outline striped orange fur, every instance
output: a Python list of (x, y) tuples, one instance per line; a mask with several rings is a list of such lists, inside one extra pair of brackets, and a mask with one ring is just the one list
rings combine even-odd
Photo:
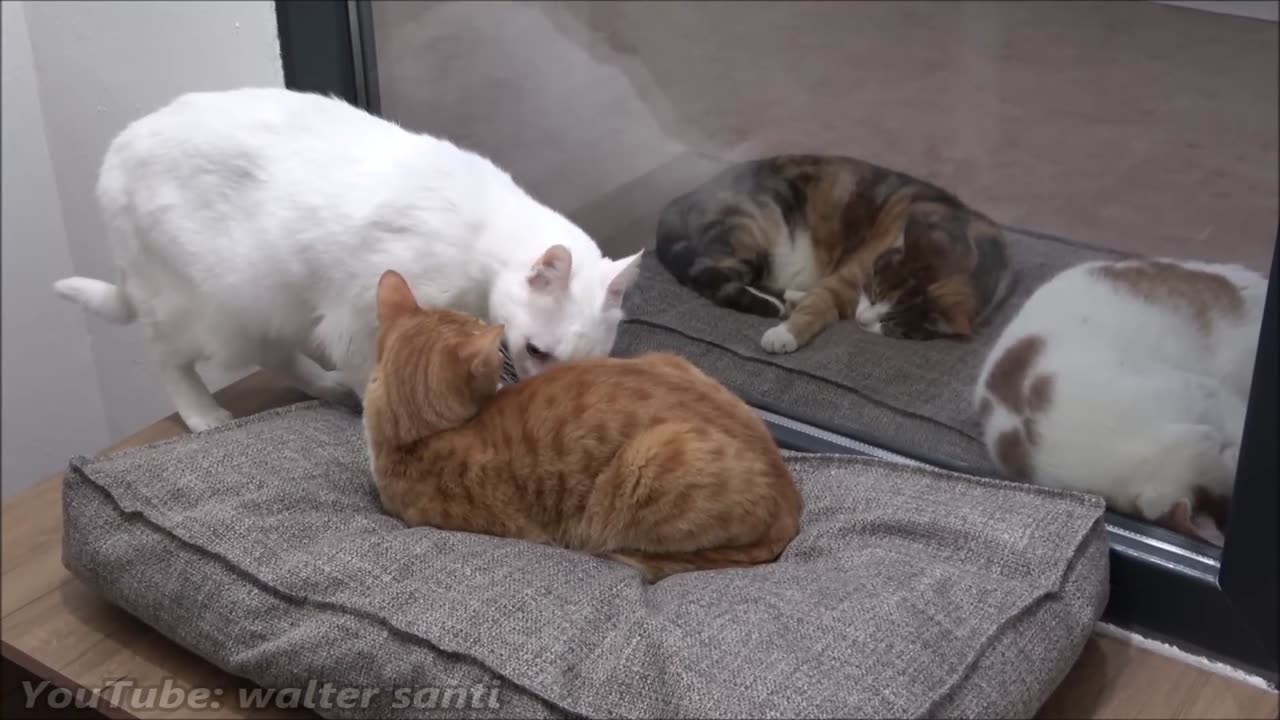
[(385, 509), (409, 524), (489, 534), (557, 545), (613, 558), (637, 567), (652, 582), (677, 572), (753, 565), (775, 560), (798, 532), (802, 502), (791, 476), (762, 420), (736, 396), (682, 358), (664, 353), (631, 359), (599, 358), (558, 364), (536, 376), (498, 390), (502, 328), (453, 311), (418, 307), (402, 277), (388, 270), (378, 285), (377, 361), (365, 398), (364, 419), (377, 489)]

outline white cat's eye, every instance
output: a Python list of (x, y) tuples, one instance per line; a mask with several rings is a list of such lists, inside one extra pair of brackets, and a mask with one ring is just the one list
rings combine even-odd
[(533, 343), (529, 341), (526, 345), (526, 352), (533, 358), (539, 360), (546, 360), (550, 358), (550, 354), (546, 352)]

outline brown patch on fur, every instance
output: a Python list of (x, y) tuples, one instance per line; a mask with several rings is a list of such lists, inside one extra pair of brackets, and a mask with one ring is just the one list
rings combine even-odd
[(1032, 474), (1030, 450), (1018, 429), (1014, 428), (1001, 433), (997, 438), (995, 445), (995, 458), (1004, 470), (1010, 479), (1022, 482), (1032, 482)]
[(1054, 376), (1042, 374), (1033, 378), (1026, 395), (1026, 407), (1033, 414), (1041, 414), (1047, 410), (1052, 402), (1054, 386)]
[(1128, 260), (1096, 266), (1092, 269), (1096, 275), (1133, 294), (1147, 302), (1188, 312), (1202, 332), (1207, 334), (1211, 331), (1214, 315), (1225, 314), (1237, 316), (1243, 311), (1244, 301), (1238, 288), (1228, 279), (1218, 274), (1189, 268), (1170, 262), (1158, 260)]
[(978, 405), (977, 413), (980, 424), (985, 425), (989, 420), (994, 410), (993, 403), (989, 397), (983, 396)]
[(972, 283), (966, 277), (959, 275), (952, 275), (929, 286), (927, 293), (932, 301), (934, 311), (941, 315), (955, 336), (969, 338), (973, 333), (973, 324), (977, 314), (977, 301)]
[(806, 188), (806, 202), (805, 212), (815, 264), (824, 276), (835, 270), (842, 257), (847, 253), (851, 233), (859, 233), (865, 226), (852, 218), (850, 210), (855, 204), (855, 186), (857, 179), (846, 167), (831, 163), (819, 165), (811, 170), (813, 179)]
[(1027, 376), (1034, 363), (1043, 350), (1045, 343), (1043, 337), (1036, 335), (1028, 335), (1009, 345), (992, 366), (986, 380), (986, 389), (1015, 415), (1021, 415), (1027, 406), (1023, 391)]
[(1022, 420), (1022, 428), (1024, 439), (1029, 446), (1033, 447), (1039, 444), (1039, 435), (1038, 426), (1034, 417), (1024, 417)]
[(364, 416), (378, 493), (385, 509), (406, 523), (525, 539), (612, 557), (640, 568), (651, 582), (676, 572), (763, 563), (776, 559), (798, 532), (803, 500), (760, 416), (729, 391), (677, 356), (656, 353), (631, 359), (601, 358), (560, 364), (498, 392), (500, 327), (490, 327), (470, 316), (441, 309), (409, 308), (402, 278), (389, 272), (379, 284), (379, 357), (365, 397)]
[(1046, 374), (1039, 374), (1028, 383), (1028, 376), (1046, 345), (1042, 336), (1029, 334), (1010, 344), (992, 364), (984, 383), (986, 393), (979, 402), (977, 411), (985, 433), (994, 411), (994, 404), (998, 401), (1008, 412), (1016, 417), (1017, 424), (1002, 431), (990, 447), (993, 457), (1010, 479), (1026, 482), (1032, 482), (1034, 470), (1031, 450), (1040, 443), (1042, 437), (1036, 417), (1048, 409), (1053, 399), (1054, 377)]

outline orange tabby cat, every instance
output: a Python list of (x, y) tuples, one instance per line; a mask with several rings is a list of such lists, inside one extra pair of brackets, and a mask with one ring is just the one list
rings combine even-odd
[(761, 418), (726, 389), (677, 356), (656, 353), (633, 359), (601, 358), (563, 363), (499, 391), (503, 326), (489, 326), (471, 316), (447, 310), (420, 308), (400, 274), (387, 270), (378, 283), (376, 365), (365, 395), (364, 420), (378, 493), (386, 510), (409, 524), (531, 540), (611, 557), (638, 567), (651, 582), (682, 571), (750, 565), (774, 561), (797, 534), (802, 504), (797, 488)]

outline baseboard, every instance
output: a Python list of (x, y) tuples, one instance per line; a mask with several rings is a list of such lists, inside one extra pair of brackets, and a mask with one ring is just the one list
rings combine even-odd
[(1095, 633), (1193, 666), (1219, 675), (1243, 682), (1249, 685), (1272, 692), (1277, 692), (1276, 686), (1264, 678), (1228, 664), (1206, 657), (1194, 654), (1170, 644), (1146, 637), (1105, 622), (1098, 622), (1095, 626)]

